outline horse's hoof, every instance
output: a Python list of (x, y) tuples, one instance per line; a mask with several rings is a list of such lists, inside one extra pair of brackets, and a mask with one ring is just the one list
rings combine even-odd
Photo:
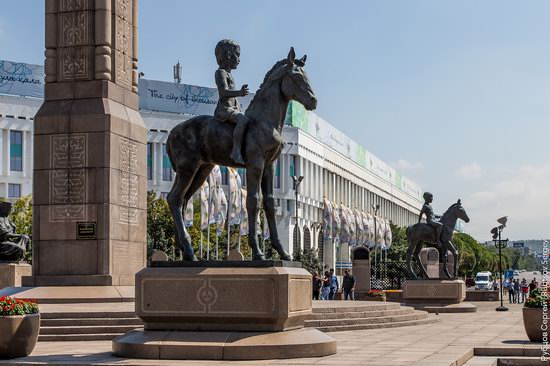
[(262, 254), (255, 254), (252, 259), (254, 261), (262, 261), (266, 260), (265, 256)]
[(192, 253), (190, 254), (185, 254), (184, 252), (183, 259), (185, 261), (198, 261), (197, 257)]
[(288, 261), (292, 261), (292, 257), (287, 253), (282, 254), (284, 255), (280, 255), (281, 259), (281, 260)]

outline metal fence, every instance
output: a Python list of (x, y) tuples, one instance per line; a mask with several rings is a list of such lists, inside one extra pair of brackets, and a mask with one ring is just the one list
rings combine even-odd
[[(402, 289), (402, 285), (405, 280), (406, 279), (411, 277), (407, 262), (379, 262), (377, 263), (371, 263), (371, 288), (374, 289), (386, 290), (395, 289)], [(417, 274), (420, 269), (418, 262), (412, 262), (413, 269)]]

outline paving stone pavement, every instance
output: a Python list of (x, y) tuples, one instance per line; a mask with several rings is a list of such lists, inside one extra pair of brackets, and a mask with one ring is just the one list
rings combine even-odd
[(495, 312), (496, 302), (475, 302), (479, 312), (473, 313), (432, 315), (442, 317), (439, 323), (396, 328), (338, 332), (328, 333), (338, 340), (338, 351), (336, 355), (320, 358), (249, 361), (200, 361), (162, 360), (142, 360), (118, 358), (111, 355), (111, 341), (65, 342), (39, 342), (33, 353), (29, 357), (6, 361), (0, 361), (0, 364), (26, 364), (115, 365), (236, 365), (349, 365), (390, 365), (459, 366), (473, 360), (473, 347), (526, 347), (540, 349), (540, 345), (530, 343), (523, 327), (521, 304), (506, 304), (511, 310), (507, 312)]

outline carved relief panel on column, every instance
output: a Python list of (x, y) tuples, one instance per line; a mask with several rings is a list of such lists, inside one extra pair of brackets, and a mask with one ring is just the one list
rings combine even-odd
[(138, 160), (137, 145), (136, 143), (125, 138), (121, 138), (120, 155), (120, 161), (121, 167), (119, 187), (120, 193), (120, 208), (119, 223), (134, 225), (138, 225), (138, 212), (137, 208), (138, 194), (138, 183), (137, 166)]
[(86, 212), (84, 204), (86, 203), (86, 171), (87, 139), (87, 135), (57, 135), (51, 137), (51, 163), (52, 169), (50, 172), (50, 222), (66, 222), (86, 220)]
[(93, 74), (94, 58), (93, 52), (94, 40), (94, 20), (95, 14), (92, 0), (59, 0), (59, 5), (57, 17), (57, 49), (58, 81), (90, 80)]
[(114, 22), (115, 29), (114, 60), (115, 82), (120, 85), (131, 90), (132, 86), (132, 66), (134, 37), (133, 24), (133, 12), (134, 0), (115, 0), (115, 11)]

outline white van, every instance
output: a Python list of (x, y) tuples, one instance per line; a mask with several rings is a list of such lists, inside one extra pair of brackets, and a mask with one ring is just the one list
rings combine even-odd
[(479, 272), (476, 274), (475, 283), (475, 289), (478, 290), (492, 290), (494, 282), (493, 281), (492, 273), (487, 271), (488, 272)]

